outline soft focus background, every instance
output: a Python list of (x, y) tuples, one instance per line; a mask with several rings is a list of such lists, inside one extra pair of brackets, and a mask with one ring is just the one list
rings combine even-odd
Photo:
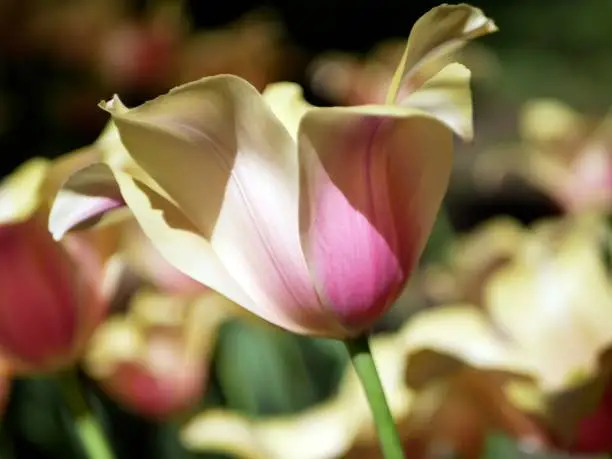
[[(415, 20), (438, 2), (312, 0), (287, 2), (171, 0), (0, 0), (0, 174), (7, 175), (25, 160), (37, 156), (52, 158), (95, 141), (108, 117), (96, 104), (118, 92), (130, 107), (162, 93), (179, 84), (208, 75), (230, 72), (245, 77), (261, 90), (271, 81), (290, 80), (303, 84), (309, 101), (321, 105), (360, 104), (360, 91), (367, 91), (366, 64), (371, 60), (397, 55)], [(513, 246), (508, 232), (493, 230), (491, 239), (480, 239), (449, 263), (445, 247), (455, 244), (455, 232), (470, 234), (478, 225), (500, 216), (514, 217), (513, 224), (530, 224), (547, 217), (569, 218), (592, 210), (588, 201), (576, 197), (600, 179), (605, 190), (595, 209), (605, 217), (612, 208), (612, 143), (607, 142), (593, 165), (568, 172), (531, 159), (531, 155), (564, 155), (560, 164), (572, 163), (584, 152), (565, 136), (585, 119), (596, 121), (605, 116), (612, 102), (612, 2), (601, 0), (564, 1), (542, 0), (472, 1), (499, 25), (500, 32), (476, 41), (459, 56), (473, 71), (476, 140), (471, 145), (460, 145), (447, 205), (410, 292), (379, 326), (379, 331), (395, 331), (415, 310), (456, 299), (457, 285), (468, 291), (461, 299), (478, 303), (479, 285), (499, 260), (479, 261), (498, 250), (497, 243)], [(206, 360), (205, 377), (197, 377), (189, 394), (175, 394), (174, 384), (128, 377), (110, 387), (95, 382), (94, 370), (82, 371), (90, 400), (110, 434), (119, 459), (137, 457), (164, 459), (226, 457), (182, 445), (180, 431), (198, 413), (218, 406), (261, 419), (301, 412), (334, 397), (346, 364), (344, 349), (336, 343), (293, 336), (241, 320), (225, 320)], [(55, 384), (46, 376), (15, 380), (3, 416), (0, 437), (0, 458), (59, 458), (80, 457)], [(495, 420), (485, 426), (490, 435), (475, 457), (506, 458), (529, 456), (529, 448), (519, 452), (515, 427), (525, 423)], [(572, 453), (612, 453), (612, 412), (589, 426), (586, 431), (602, 430), (599, 446)], [(549, 105), (529, 119), (525, 105), (544, 97)], [(375, 450), (352, 449), (351, 458), (377, 458)], [(298, 459), (289, 448), (285, 456), (244, 454), (236, 457)], [(515, 320), (522, 323), (552, 319), (527, 313)], [(441, 262), (453, 266), (455, 278), (436, 269)], [(469, 287), (461, 274), (477, 265)], [(583, 285), (584, 304), (593, 302), (589, 285)], [(452, 431), (462, 446), (474, 439)], [(561, 458), (570, 443), (555, 442)], [(469, 419), (471, 410), (458, 410), (461, 420)], [(549, 121), (551, 134), (537, 130)], [(479, 385), (466, 384), (479, 398)], [(499, 407), (504, 404), (492, 397), (490, 404)], [(434, 457), (454, 457), (445, 450)], [(612, 127), (601, 138), (612, 139)], [(483, 378), (468, 373), (466, 380)], [(185, 397), (173, 404), (172, 397)]]

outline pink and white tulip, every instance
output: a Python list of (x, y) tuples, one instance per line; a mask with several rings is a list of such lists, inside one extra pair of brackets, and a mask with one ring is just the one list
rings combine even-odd
[(297, 333), (343, 338), (361, 333), (382, 315), (401, 292), (422, 251), (447, 188), (452, 165), (453, 132), (468, 140), (473, 135), (469, 70), (457, 63), (439, 69), (419, 90), (402, 99), (397, 98), (399, 84), (420, 66), (480, 35), (495, 31), (495, 26), (480, 10), (464, 5), (444, 5), (429, 12), (416, 23), (392, 85), (389, 105), (319, 108), (304, 102), (299, 86), (287, 82), (270, 85), (262, 95), (244, 79), (228, 75), (205, 78), (173, 89), (167, 94), (130, 110), (116, 97), (102, 106), (111, 114), (123, 145), (138, 168), (127, 169), (108, 161), (80, 172), (65, 184), (64, 193), (80, 199), (65, 199), (52, 210), (50, 229), (58, 238), (79, 222), (65, 218), (65, 211), (101, 197), (85, 186), (89, 177), (98, 184), (104, 174), (108, 183), (116, 184), (123, 199), (158, 250), (176, 268), (272, 323)]

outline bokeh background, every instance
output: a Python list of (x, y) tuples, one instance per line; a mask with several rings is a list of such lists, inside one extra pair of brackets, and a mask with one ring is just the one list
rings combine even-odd
[[(25, 160), (38, 156), (53, 158), (96, 140), (108, 117), (96, 104), (117, 92), (130, 107), (162, 93), (180, 83), (211, 74), (235, 73), (245, 77), (262, 90), (269, 81), (288, 80), (302, 84), (310, 101), (319, 105), (351, 103), (350, 99), (333, 98), (334, 72), (325, 78), (318, 65), (322, 56), (338, 51), (364, 60), (379, 43), (406, 38), (413, 23), (437, 1), (352, 0), (269, 1), (226, 0), (213, 3), (201, 0), (0, 0), (0, 175), (7, 175)], [(594, 119), (605, 115), (612, 100), (612, 2), (603, 0), (562, 1), (546, 0), (475, 0), (471, 4), (483, 9), (501, 30), (467, 48), (464, 58), (474, 71), (475, 127), (477, 135), (473, 144), (460, 146), (446, 207), (448, 220), (442, 221), (434, 236), (445, 240), (451, 231), (466, 233), (494, 216), (507, 215), (527, 224), (542, 218), (565, 214), (564, 202), (524, 177), (511, 151), (499, 153), (500, 146), (520, 142), (520, 114), (525, 102), (538, 98), (556, 98)], [(239, 322), (224, 325), (211, 360), (209, 380), (200, 403), (190, 407), (191, 412), (209, 406), (226, 406), (256, 417), (298, 412), (332, 395), (347, 363), (343, 349), (332, 342), (290, 336), (278, 331), (262, 331)], [(46, 376), (15, 381), (0, 432), (1, 458), (58, 458), (79, 457), (55, 387)], [(181, 459), (222, 456), (190, 451), (180, 444), (178, 432), (185, 415), (158, 422), (124, 408), (90, 380), (87, 392), (109, 431), (119, 458)], [(506, 437), (492, 437), (488, 458), (517, 457), (516, 445)], [(393, 325), (382, 323), (379, 330), (394, 329)], [(433, 241), (430, 252), (443, 244)]]

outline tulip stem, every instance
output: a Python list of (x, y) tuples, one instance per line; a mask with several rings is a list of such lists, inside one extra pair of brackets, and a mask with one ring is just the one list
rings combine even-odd
[(355, 338), (351, 338), (344, 341), (347, 350), (350, 356), (352, 363), (362, 385), (372, 413), (384, 459), (405, 459), (400, 438), (392, 415), (385, 397), (380, 378), (373, 359), (367, 336), (362, 335)]
[(103, 428), (89, 406), (83, 393), (81, 384), (75, 371), (70, 371), (60, 375), (59, 380), (59, 385), (67, 406), (72, 416), (75, 430), (88, 459), (115, 459), (115, 456), (110, 445)]

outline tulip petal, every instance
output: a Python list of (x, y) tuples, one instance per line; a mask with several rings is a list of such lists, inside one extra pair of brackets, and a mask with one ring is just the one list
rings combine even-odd
[(307, 103), (303, 97), (303, 90), (298, 84), (287, 82), (279, 82), (268, 85), (265, 89), (262, 95), (264, 99), (275, 114), (283, 124), (294, 140), (297, 140), (299, 125), (303, 116), (309, 109), (314, 108), (311, 104)]
[(418, 108), (431, 114), (445, 124), (464, 140), (473, 140), (473, 127), (472, 100), (470, 86), (470, 71), (464, 66), (457, 63), (448, 65), (425, 83), (418, 91), (411, 93), (405, 98), (397, 102), (403, 105)]
[[(311, 283), (300, 245), (298, 223), (298, 163), (294, 144), (291, 137), (255, 89), (241, 78), (227, 75), (207, 78), (175, 88), (169, 93), (134, 109), (126, 111), (114, 109), (117, 99), (107, 104), (126, 148), (138, 165), (159, 184), (195, 227), (225, 268), (253, 301), (248, 303), (254, 312), (268, 320), (291, 330), (325, 334), (336, 333), (340, 330), (331, 330), (327, 312), (318, 308), (319, 301)], [(182, 257), (172, 256), (173, 263), (182, 271), (191, 270), (180, 264), (196, 264)], [(148, 231), (154, 243), (159, 237), (155, 231)]]
[(517, 257), (513, 263), (501, 269), (492, 277), (485, 290), (487, 308), (496, 322), (507, 331), (519, 347), (528, 350), (529, 358), (538, 369), (541, 387), (547, 391), (563, 390), (597, 373), (601, 354), (612, 344), (612, 326), (608, 319), (612, 304), (612, 291), (600, 254), (597, 240), (580, 229), (572, 234), (556, 235), (558, 247), (550, 247), (550, 239), (544, 242), (539, 234), (534, 234), (524, 253)]
[(67, 182), (61, 187), (53, 203), (49, 218), (49, 228), (55, 239), (60, 240), (69, 230), (81, 229), (100, 225), (109, 218), (109, 212), (126, 207), (118, 186), (110, 168), (102, 163), (98, 163), (86, 167), (71, 175)]
[(317, 405), (297, 415), (272, 417), (267, 419), (252, 420), (225, 410), (210, 410), (202, 413), (190, 421), (181, 432), (182, 441), (189, 450), (224, 453), (244, 459), (325, 459), (343, 456), (353, 442), (361, 425), (362, 417), (356, 419), (351, 410), (351, 400), (336, 397), (328, 402)]
[(459, 304), (423, 311), (409, 321), (400, 332), (405, 346), (410, 349), (412, 354), (426, 350), (457, 358), (467, 364), (476, 368), (501, 370), (529, 375), (534, 374), (535, 370), (525, 358), (524, 354), (512, 346), (512, 342), (507, 342), (496, 332), (491, 323), (481, 309), (470, 305)]
[(0, 183), (0, 224), (22, 222), (28, 219), (38, 210), (41, 203), (41, 191), (48, 171), (50, 166), (50, 161), (42, 158), (34, 158), (23, 164)]
[(146, 235), (151, 239), (158, 250), (169, 262), (186, 275), (216, 290), (235, 302), (251, 310), (255, 308), (251, 300), (235, 281), (220, 261), (207, 240), (201, 237), (193, 225), (175, 205), (126, 173), (114, 171), (115, 177), (127, 204)]
[[(442, 58), (463, 46), (470, 40), (477, 38), (483, 35), (497, 31), (497, 27), (491, 19), (487, 18), (481, 10), (465, 4), (453, 5), (444, 4), (432, 9), (420, 18), (414, 25), (409, 36), (405, 50), (399, 65), (393, 77), (387, 99), (388, 103), (393, 103), (396, 99), (398, 91), (405, 79), (413, 78), (416, 73), (426, 68), (428, 75), (417, 78), (421, 81), (425, 81), (438, 72), (447, 62)], [(440, 60), (437, 66), (435, 60)]]
[(386, 309), (400, 292), (423, 249), (447, 187), (452, 164), (453, 134), (436, 119), (416, 109), (393, 106), (366, 106), (357, 108), (334, 108), (312, 109), (304, 117), (300, 126), (299, 149), (302, 172), (300, 214), (304, 252), (320, 296), (346, 326), (356, 330), (368, 325)]

